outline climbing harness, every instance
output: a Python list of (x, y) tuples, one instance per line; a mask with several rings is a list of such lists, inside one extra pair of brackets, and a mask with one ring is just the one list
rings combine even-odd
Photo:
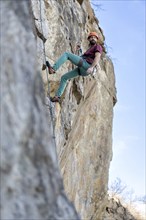
[(79, 60), (78, 67), (82, 67), (83, 63), (83, 59), (82, 58)]

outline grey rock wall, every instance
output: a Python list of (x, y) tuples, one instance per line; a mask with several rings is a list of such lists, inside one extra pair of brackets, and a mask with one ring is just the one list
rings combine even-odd
[(36, 39), (32, 33), (33, 21), (31, 18), (31, 9), (29, 1), (8, 0), (6, 1), (0, 1), (0, 8), (1, 18), (0, 22), (1, 30), (1, 149), (0, 174), (1, 186), (0, 211), (2, 220), (28, 220), (67, 219), (80, 219), (72, 204), (67, 198), (64, 192), (63, 184), (58, 165), (55, 145), (53, 137), (52, 124), (49, 112), (44, 104), (44, 94), (42, 81), (36, 60), (37, 51), (36, 44)]

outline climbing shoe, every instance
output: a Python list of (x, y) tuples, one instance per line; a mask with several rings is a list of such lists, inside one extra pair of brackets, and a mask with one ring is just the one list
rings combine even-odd
[(61, 98), (57, 96), (52, 97), (50, 98), (51, 102), (59, 102), (60, 103)]
[(49, 61), (46, 61), (46, 65), (47, 67), (51, 67), (51, 63), (50, 65)]
[(49, 69), (51, 66), (49, 62), (50, 61), (46, 61), (46, 64), (43, 63), (42, 68), (42, 70), (45, 70), (47, 66)]
[(49, 62), (50, 61), (46, 61), (46, 65), (48, 68), (49, 74), (55, 74), (55, 70), (54, 70)]
[(55, 74), (55, 70), (50, 66), (48, 68), (49, 74)]

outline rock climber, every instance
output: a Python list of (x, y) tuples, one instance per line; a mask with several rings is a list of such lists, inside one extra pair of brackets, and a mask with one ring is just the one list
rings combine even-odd
[[(67, 84), (67, 81), (72, 78), (74, 78), (80, 75), (81, 76), (87, 76), (93, 72), (95, 70), (94, 69), (99, 62), (100, 58), (104, 48), (103, 44), (99, 44), (100, 41), (99, 40), (98, 34), (95, 32), (91, 32), (88, 37), (87, 39), (89, 42), (89, 48), (83, 55), (79, 56), (69, 52), (65, 52), (56, 62), (53, 66), (48, 66), (49, 74), (55, 74), (59, 67), (68, 60), (72, 62), (73, 64), (77, 66), (78, 67), (68, 72), (61, 77), (60, 85), (54, 97), (51, 97), (51, 101), (54, 102), (60, 102), (60, 98), (64, 91)], [(77, 48), (75, 49), (80, 50), (81, 48), (77, 44)]]

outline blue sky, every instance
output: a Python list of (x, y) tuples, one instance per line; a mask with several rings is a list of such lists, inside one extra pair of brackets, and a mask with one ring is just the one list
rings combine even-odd
[(114, 181), (118, 177), (127, 185), (129, 189), (133, 189), (136, 196), (146, 195), (145, 185), (146, 183), (145, 174), (146, 170), (145, 169), (146, 164), (145, 159), (146, 150), (145, 147), (145, 71), (146, 47), (145, 43), (146, 39), (146, 31), (145, 27), (146, 23), (145, 19), (146, 13), (146, 4), (145, 0), (91, 0), (95, 3), (100, 4), (101, 7), (95, 10), (96, 16), (99, 20), (100, 27), (103, 29), (106, 40), (105, 39), (108, 49), (108, 53), (112, 58), (115, 70), (117, 94), (118, 102), (114, 108), (113, 131), (113, 158), (110, 169), (110, 182)]

